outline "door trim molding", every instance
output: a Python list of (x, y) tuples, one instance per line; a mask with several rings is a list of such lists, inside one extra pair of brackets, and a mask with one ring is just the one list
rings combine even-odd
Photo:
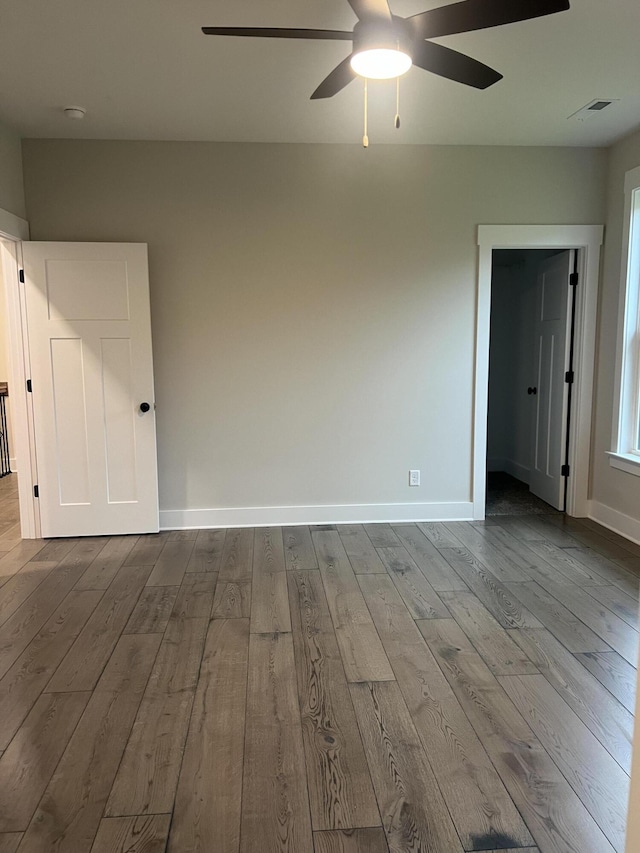
[(476, 521), (485, 518), (488, 389), (492, 256), (493, 249), (578, 249), (579, 284), (577, 292), (574, 360), (576, 379), (573, 391), (573, 408), (571, 421), (569, 462), (572, 472), (568, 482), (567, 515), (585, 518), (589, 511), (588, 494), (596, 337), (597, 299), (601, 251), (604, 229), (603, 225), (479, 225), (477, 237), (479, 255), (476, 320), (475, 375), (472, 487), (473, 516)]
[(29, 238), (29, 223), (7, 211), (0, 209), (0, 263), (5, 284), (9, 369), (9, 387), (11, 414), (13, 452), (18, 462), (18, 486), (21, 535), (26, 540), (40, 537), (40, 521), (38, 508), (33, 493), (33, 486), (37, 481), (32, 413), (26, 389), (26, 381), (29, 376), (29, 353), (24, 304), (24, 293), (18, 281), (18, 271), (21, 266), (22, 250), (21, 241)]

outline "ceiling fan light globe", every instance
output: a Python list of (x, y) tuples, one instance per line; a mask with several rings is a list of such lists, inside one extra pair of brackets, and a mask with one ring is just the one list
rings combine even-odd
[(398, 49), (382, 48), (375, 48), (360, 51), (354, 54), (350, 62), (353, 71), (360, 76), (370, 79), (390, 79), (404, 75), (412, 67), (412, 59), (408, 54)]

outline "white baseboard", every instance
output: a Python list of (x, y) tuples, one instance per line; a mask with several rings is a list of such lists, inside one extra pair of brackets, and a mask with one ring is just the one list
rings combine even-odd
[(522, 482), (529, 484), (530, 478), (530, 469), (527, 467), (513, 460), (507, 459), (505, 461), (505, 466), (504, 470), (509, 474)]
[(588, 503), (588, 517), (610, 530), (640, 545), (640, 519), (631, 517), (597, 501), (590, 500)]
[(492, 457), (487, 458), (487, 470), (489, 473), (494, 472), (502, 472), (506, 470), (505, 467), (506, 462), (504, 458)]
[(346, 505), (225, 508), (174, 510), (160, 510), (160, 529), (164, 530), (269, 526), (282, 526), (351, 523), (450, 521), (467, 521), (473, 519), (473, 504), (469, 502), (454, 502), (450, 503), (417, 503)]
[(11, 472), (13, 473), (17, 473), (18, 468), (17, 467), (17, 459), (15, 458), (10, 458), (10, 464)]

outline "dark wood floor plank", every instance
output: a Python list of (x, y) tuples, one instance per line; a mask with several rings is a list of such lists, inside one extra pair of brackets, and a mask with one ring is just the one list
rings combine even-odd
[(632, 715), (635, 710), (635, 706), (637, 675), (636, 669), (616, 653), (617, 652), (592, 652), (575, 654), (576, 659), (598, 679), (609, 691)]
[(320, 566), (324, 588), (346, 675), (348, 681), (365, 681), (394, 680), (394, 675), (372, 621), (357, 581), (337, 532), (327, 531), (312, 534)]
[(239, 850), (247, 675), (249, 642), (249, 623), (247, 619), (213, 620), (209, 627), (179, 779), (167, 853), (210, 853), (214, 850), (235, 853)]
[(43, 694), (36, 703), (0, 760), (0, 833), (25, 831), (90, 697), (90, 693)]
[(442, 593), (443, 598), (451, 614), (456, 620), (494, 675), (527, 674), (538, 673), (537, 667), (499, 624), (473, 593), (456, 591), (451, 593)]
[(169, 813), (172, 809), (189, 721), (208, 624), (208, 619), (178, 619), (170, 621), (161, 644), (113, 786), (104, 816), (115, 816)]
[(571, 525), (569, 538), (573, 541), (567, 541), (567, 548), (576, 546), (592, 550), (617, 565), (628, 573), (632, 573), (637, 579), (640, 563), (640, 558), (636, 555), (629, 552), (627, 548), (621, 548), (608, 539), (585, 528), (581, 525)]
[(549, 542), (560, 547), (570, 547), (576, 544), (576, 541), (570, 532), (562, 529), (552, 521), (550, 517), (545, 514), (530, 514), (521, 519), (522, 524), (532, 529), (533, 533), (533, 538)]
[(514, 638), (527, 654), (538, 666), (541, 672), (569, 706), (609, 751), (628, 774), (630, 769), (633, 728), (633, 715), (613, 698), (605, 688), (546, 630), (525, 630), (513, 632)]
[(155, 563), (147, 582), (147, 586), (173, 586), (181, 583), (195, 545), (194, 539), (173, 540), (169, 537), (158, 559)]
[(285, 550), (286, 570), (303, 571), (319, 568), (312, 540), (309, 526), (304, 525), (283, 527), (283, 538)]
[(131, 552), (137, 541), (138, 537), (134, 536), (115, 536), (109, 537), (103, 548), (89, 566), (76, 585), (76, 589), (107, 589)]
[(495, 546), (500, 543), (492, 541), (484, 532), (472, 527), (468, 522), (449, 522), (446, 526), (452, 535), (459, 540), (461, 544), (499, 580), (504, 582), (511, 581), (526, 581), (530, 579), (529, 575), (521, 568), (514, 564), (510, 558), (503, 553), (504, 549)]
[(437, 592), (447, 590), (465, 590), (469, 588), (442, 556), (433, 544), (416, 525), (408, 524), (406, 525), (394, 525), (393, 529), (402, 544), (406, 549), (432, 586)]
[(251, 626), (251, 633), (290, 632), (291, 628), (283, 540), (281, 528), (265, 528), (256, 528), (255, 534), (253, 560)]
[(379, 549), (379, 553), (388, 573), (392, 579), (412, 616), (416, 619), (431, 618), (447, 618), (451, 615), (440, 598), (403, 546)]
[(253, 566), (254, 532), (253, 528), (227, 530), (213, 606), (213, 618), (248, 618), (251, 614), (251, 585)]
[(23, 837), (23, 833), (8, 833), (6, 834), (0, 834), (0, 853), (16, 853), (19, 845)]
[(91, 849), (91, 853), (164, 853), (171, 820), (171, 814), (112, 818), (106, 818), (101, 821), (94, 843)]
[(125, 635), (121, 638), (78, 724), (24, 836), (20, 853), (89, 853), (102, 816), (108, 793), (115, 775), (159, 645), (160, 635)]
[(608, 644), (583, 623), (554, 597), (536, 582), (513, 584), (509, 589), (566, 648), (573, 652), (598, 651), (610, 651)]
[(319, 571), (301, 572), (289, 572), (288, 579), (299, 700), (309, 788), (312, 824), (315, 830), (369, 827), (379, 824), (380, 818), (334, 631)]
[(485, 747), (539, 847), (543, 851), (570, 851), (578, 853), (611, 853), (614, 849), (548, 754), (544, 749), (454, 620), (427, 620), (419, 622), (419, 627)]
[(355, 573), (384, 573), (386, 570), (370, 538), (362, 525), (351, 524), (349, 525), (339, 525), (338, 531), (344, 548)]
[(226, 530), (222, 529), (198, 531), (193, 550), (186, 569), (186, 573), (219, 572), (223, 552)]
[(384, 576), (372, 576), (359, 579), (375, 624), (392, 665), (402, 693), (465, 850), (476, 849), (479, 842), (496, 844), (507, 838), (517, 844), (531, 844), (532, 839), (479, 739), (390, 579)]
[(444, 523), (440, 522), (418, 522), (417, 526), (434, 546), (439, 550), (442, 548), (460, 547), (460, 541), (452, 534)]
[(640, 545), (629, 540), (614, 531), (607, 528), (589, 518), (576, 518), (571, 521), (612, 542), (627, 551), (636, 556), (640, 556)]
[(592, 597), (582, 588), (576, 585), (558, 584), (547, 579), (540, 578), (539, 583), (555, 598), (627, 661), (633, 665), (637, 665), (638, 655), (638, 636), (637, 632)]
[(149, 574), (149, 567), (123, 567), (104, 594), (71, 648), (46, 686), (46, 692), (84, 691), (93, 689), (99, 678), (128, 621)]
[(545, 536), (531, 527), (526, 522), (526, 517), (520, 516), (498, 516), (493, 518), (498, 527), (502, 528), (519, 541), (526, 543), (528, 546), (530, 541), (545, 541)]
[(251, 582), (253, 568), (254, 528), (229, 529), (226, 534), (219, 574), (219, 581), (239, 583), (246, 582)]
[(127, 623), (123, 633), (163, 633), (167, 625), (177, 597), (180, 586), (172, 587), (145, 587), (142, 591)]
[[(21, 569), (24, 565), (41, 553), (45, 547), (45, 540), (23, 540), (17, 545), (5, 554), (0, 557), (0, 587), (3, 585)], [(47, 561), (46, 554), (43, 560)]]
[(0, 682), (0, 750), (6, 748), (35, 703), (52, 675), (97, 605), (102, 595), (101, 591), (72, 591), (54, 613)]
[(375, 548), (393, 547), (399, 545), (399, 541), (390, 524), (386, 523), (370, 523), (362, 525), (364, 530)]
[(194, 573), (185, 574), (171, 613), (172, 618), (204, 618), (209, 619), (211, 615), (215, 589), (217, 584), (217, 574), (210, 572)]
[(157, 561), (169, 537), (169, 532), (163, 532), (156, 534), (149, 534), (141, 535), (126, 559), (124, 565), (131, 565), (135, 566), (146, 565), (154, 565)]
[(565, 548), (564, 550), (595, 577), (601, 576), (604, 582), (615, 585), (628, 594), (637, 597), (639, 593), (640, 578), (637, 573), (628, 571), (602, 554), (588, 547)]
[(350, 688), (381, 814), (383, 826), (391, 851), (417, 850), (423, 853), (462, 852), (462, 847), (439, 788), (397, 684), (392, 682), (375, 683), (353, 683)]
[(58, 564), (54, 572), (50, 573), (34, 592), (0, 628), (0, 678), (4, 675), (22, 653), (73, 587), (104, 544), (100, 539), (88, 538), (78, 543)]
[(587, 586), (583, 588), (588, 594), (609, 609), (621, 619), (637, 631), (638, 629), (638, 596), (631, 596), (624, 592), (616, 586), (608, 585), (604, 586)]
[(251, 614), (251, 582), (232, 582), (222, 581), (219, 576), (215, 592), (212, 613), (213, 619), (242, 618), (249, 618)]
[(315, 853), (388, 853), (389, 850), (384, 832), (381, 828), (367, 828), (350, 830), (314, 832)]
[(528, 550), (537, 555), (543, 563), (535, 566), (536, 571), (530, 573), (534, 581), (540, 575), (558, 583), (575, 583), (582, 584), (589, 583), (598, 584), (608, 582), (599, 574), (592, 571), (585, 565), (576, 560), (571, 549), (563, 548), (545, 541), (527, 543)]
[(297, 694), (292, 634), (251, 634), (250, 638), (240, 850), (244, 853), (294, 853), (313, 853), (313, 847), (300, 717)]
[(532, 627), (542, 627), (538, 620), (512, 593), (509, 588), (504, 585), (478, 560), (464, 548), (442, 548), (441, 552), (445, 558), (460, 575), (470, 588), (503, 628)]
[(583, 723), (571, 710), (542, 675), (499, 677), (498, 681), (554, 761), (616, 850), (623, 853), (624, 847), (627, 805), (629, 792), (629, 777)]
[(4, 623), (27, 599), (37, 588), (57, 565), (55, 561), (30, 561), (0, 588), (0, 626)]

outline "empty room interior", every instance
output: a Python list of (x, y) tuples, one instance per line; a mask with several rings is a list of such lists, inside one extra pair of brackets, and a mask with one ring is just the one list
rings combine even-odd
[(4, 0), (0, 22), (0, 853), (640, 853), (640, 732), (636, 734), (640, 543), (640, 9), (636, 1), (556, 0), (339, 0), (241, 4)]

